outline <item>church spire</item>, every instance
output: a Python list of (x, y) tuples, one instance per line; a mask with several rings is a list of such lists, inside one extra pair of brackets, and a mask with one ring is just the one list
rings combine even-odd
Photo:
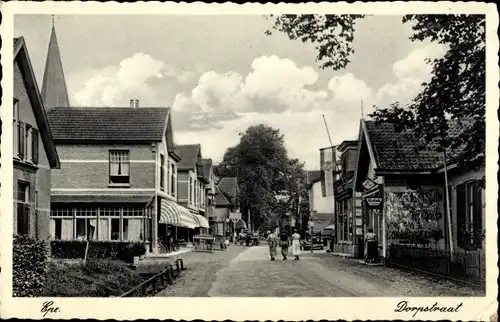
[(41, 94), (44, 105), (47, 110), (59, 106), (70, 106), (61, 58), (55, 30), (54, 17), (52, 14), (52, 27), (49, 45), (47, 55), (44, 74)]

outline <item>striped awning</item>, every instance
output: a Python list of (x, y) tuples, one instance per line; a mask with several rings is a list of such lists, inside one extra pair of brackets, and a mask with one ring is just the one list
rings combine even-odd
[(199, 227), (204, 228), (209, 228), (209, 224), (207, 219), (203, 216), (199, 215), (194, 215), (197, 221)]
[(194, 215), (189, 212), (189, 210), (173, 202), (163, 199), (161, 200), (160, 219), (159, 223), (164, 224), (169, 224), (175, 226), (186, 227), (192, 229), (198, 227), (198, 222)]

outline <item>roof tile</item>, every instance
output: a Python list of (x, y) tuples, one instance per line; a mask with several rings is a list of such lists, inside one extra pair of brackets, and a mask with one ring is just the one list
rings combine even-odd
[(165, 123), (170, 109), (159, 107), (152, 108), (110, 107), (54, 107), (48, 113), (48, 118), (55, 141), (86, 141), (161, 141), (164, 135)]
[(176, 145), (175, 149), (177, 153), (181, 159), (177, 166), (179, 170), (190, 170), (195, 168), (197, 164), (198, 160), (198, 156), (200, 155), (201, 151), (201, 144), (193, 144), (191, 145)]

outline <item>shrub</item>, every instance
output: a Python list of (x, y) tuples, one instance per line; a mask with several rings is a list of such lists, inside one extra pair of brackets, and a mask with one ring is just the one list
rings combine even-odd
[(130, 269), (121, 261), (102, 259), (89, 259), (85, 265), (81, 262), (76, 264), (71, 264), (52, 262), (49, 266), (47, 278), (42, 295), (45, 296), (70, 297), (97, 297), (118, 296), (135, 287), (141, 283), (141, 279), (140, 274)]
[(13, 297), (31, 297), (40, 295), (42, 291), (47, 272), (48, 252), (48, 248), (46, 242), (42, 240), (38, 240), (27, 236), (14, 236), (13, 245)]

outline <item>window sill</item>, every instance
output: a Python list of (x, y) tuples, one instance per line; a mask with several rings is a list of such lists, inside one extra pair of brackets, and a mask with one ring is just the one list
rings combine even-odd
[(131, 184), (130, 183), (126, 184), (128, 183), (112, 183), (108, 184), (108, 187), (111, 188), (130, 188), (131, 186)]
[(20, 159), (16, 157), (14, 157), (14, 163), (19, 165), (27, 167), (34, 170), (38, 170), (38, 165), (28, 161)]

